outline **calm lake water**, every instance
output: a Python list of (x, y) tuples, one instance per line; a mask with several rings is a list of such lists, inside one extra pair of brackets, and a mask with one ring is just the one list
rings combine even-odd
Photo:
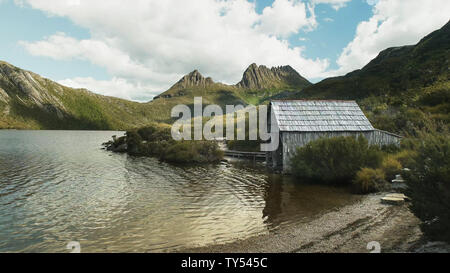
[(267, 174), (262, 167), (257, 167), (241, 163), (191, 167), (179, 167), (164, 163), (152, 158), (142, 158), (108, 152), (101, 149), (101, 143), (110, 139), (112, 135), (123, 135), (120, 132), (60, 131), (5, 131), (0, 132), (0, 252), (70, 252), (65, 248), (69, 241), (80, 241), (82, 252), (165, 252), (217, 243), (227, 242), (269, 232), (281, 227), (300, 221), (306, 221), (322, 213), (355, 201), (359, 198), (348, 194), (345, 190), (304, 184), (287, 177)]

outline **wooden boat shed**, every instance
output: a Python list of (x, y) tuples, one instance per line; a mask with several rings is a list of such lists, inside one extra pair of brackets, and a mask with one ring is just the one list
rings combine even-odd
[(357, 136), (362, 135), (367, 138), (370, 145), (400, 145), (401, 136), (379, 130), (374, 128), (361, 109), (355, 101), (321, 100), (291, 100), (287, 101), (272, 101), (269, 106), (268, 122), (270, 127), (271, 120), (277, 123), (275, 127), (279, 134), (279, 145), (277, 150), (272, 152), (268, 152), (266, 160), (268, 166), (276, 170), (281, 170), (285, 173), (290, 173), (290, 161), (297, 148), (301, 147), (314, 140), (325, 137), (352, 136)]

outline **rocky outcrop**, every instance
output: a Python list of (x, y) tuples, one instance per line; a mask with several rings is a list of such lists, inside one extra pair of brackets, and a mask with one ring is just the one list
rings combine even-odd
[(102, 143), (103, 149), (114, 152), (120, 153), (124, 153), (128, 151), (128, 145), (126, 142), (126, 138), (125, 136), (118, 138), (115, 137), (117, 136), (113, 136), (113, 140), (108, 142)]
[(10, 99), (8, 94), (1, 88), (0, 89), (0, 101), (7, 103), (9, 100)]
[(214, 81), (209, 77), (206, 78), (201, 75), (198, 71), (199, 70), (195, 70), (181, 78), (175, 85), (183, 88), (194, 87), (206, 87), (210, 86), (214, 84)]
[(5, 101), (5, 99), (12, 97), (19, 97), (21, 101), (25, 103), (27, 102), (35, 105), (43, 110), (58, 113), (58, 117), (62, 118), (65, 108), (62, 102), (55, 96), (50, 93), (46, 85), (46, 80), (42, 78), (38, 75), (28, 71), (17, 68), (5, 62), (0, 62), (0, 100)]
[(162, 98), (168, 99), (176, 97), (181, 97), (187, 95), (186, 89), (206, 89), (215, 86), (222, 85), (224, 84), (216, 83), (209, 77), (204, 78), (198, 70), (195, 70), (184, 76), (175, 84), (168, 90), (152, 99), (155, 100)]
[(270, 68), (270, 69), (263, 65), (258, 66), (253, 62), (246, 70), (243, 75), (242, 79), (236, 86), (240, 88), (253, 89), (268, 89), (272, 88), (295, 87), (299, 88), (307, 86), (311, 84), (304, 78), (295, 70), (289, 65), (285, 66), (275, 67)]
[[(2, 81), (2, 85), (11, 87), (15, 87), (13, 89), (17, 90), (21, 93), (19, 95), (25, 96), (34, 100), (37, 102), (42, 102), (43, 100), (41, 93), (43, 90), (40, 85), (33, 77), (30, 72), (24, 70), (18, 69), (6, 63), (0, 63), (0, 80)], [(6, 89), (11, 91), (11, 88)]]
[(188, 94), (185, 90), (194, 89), (201, 89), (210, 90), (214, 89), (221, 90), (233, 90), (233, 91), (241, 89), (257, 90), (272, 89), (293, 89), (300, 90), (312, 84), (304, 78), (295, 70), (290, 65), (268, 68), (263, 65), (259, 66), (255, 64), (251, 64), (244, 73), (241, 81), (234, 85), (228, 85), (220, 83), (216, 83), (209, 77), (205, 78), (196, 70), (184, 76), (174, 85), (168, 90), (153, 98), (156, 100), (161, 98), (168, 99), (184, 96)]

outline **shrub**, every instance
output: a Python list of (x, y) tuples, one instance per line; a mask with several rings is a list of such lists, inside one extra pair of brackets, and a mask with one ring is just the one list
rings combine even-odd
[(401, 173), (402, 167), (401, 163), (391, 155), (388, 155), (383, 159), (381, 167), (385, 174), (387, 179), (390, 180), (394, 179), (396, 175)]
[(411, 168), (415, 163), (415, 157), (417, 156), (417, 152), (416, 152), (412, 150), (403, 150), (392, 156), (404, 167)]
[(202, 161), (205, 162), (216, 162), (220, 161), (223, 157), (223, 151), (220, 150), (218, 145), (217, 142), (209, 141), (204, 141), (198, 142), (200, 141), (195, 141), (195, 147), (197, 151), (198, 154), (202, 157)]
[(135, 131), (127, 131), (126, 134), (126, 142), (128, 147), (127, 150), (130, 154), (139, 154), (141, 151), (141, 147), (142, 139), (140, 135)]
[[(259, 135), (258, 128), (253, 128), (257, 132), (253, 131), (251, 132), (256, 133), (257, 139), (255, 140), (250, 140), (250, 130), (249, 119), (247, 115), (245, 121), (246, 122), (245, 129), (245, 140), (237, 140), (238, 138), (238, 130), (234, 130), (234, 140), (228, 140), (227, 143), (227, 147), (231, 150), (245, 151), (254, 152), (258, 152), (260, 151), (260, 147), (262, 142), (259, 136)], [(236, 121), (235, 120), (235, 126), (238, 126), (236, 125)]]
[(353, 188), (356, 193), (364, 194), (376, 192), (386, 189), (388, 185), (385, 179), (385, 173), (380, 169), (364, 168), (357, 172), (354, 180), (353, 181)]
[(391, 153), (396, 153), (400, 151), (400, 147), (398, 145), (392, 144), (388, 144), (390, 145), (383, 145), (381, 148), (382, 151), (388, 153), (393, 154)]
[(170, 126), (166, 126), (157, 124), (152, 124), (152, 125), (138, 129), (137, 132), (141, 137), (143, 140), (148, 141), (166, 141), (172, 139)]
[(377, 146), (369, 146), (367, 141), (364, 137), (360, 136), (358, 138), (350, 137), (323, 138), (310, 142), (305, 146), (297, 149), (296, 153), (292, 159), (292, 170), (293, 174), (299, 177), (320, 181), (326, 183), (349, 184), (354, 177), (357, 171), (364, 167), (379, 168), (382, 158), (382, 153)]
[(141, 147), (142, 147), (142, 155), (158, 157), (160, 159), (162, 159), (168, 148), (169, 147), (175, 143), (175, 141), (159, 141), (157, 142), (151, 142), (143, 143)]
[(245, 151), (252, 152), (259, 152), (260, 150), (261, 141), (259, 140), (229, 140), (231, 141), (227, 141), (227, 147), (231, 150)]
[(126, 143), (127, 147), (126, 151), (131, 155), (142, 156), (152, 156), (157, 157), (161, 160), (174, 163), (211, 163), (220, 161), (223, 157), (223, 153), (216, 142), (210, 141), (179, 141), (172, 140), (170, 126), (152, 124), (152, 125), (138, 129), (131, 130), (126, 132), (126, 137), (120, 138), (113, 143), (114, 147), (118, 147), (117, 143)]
[(168, 146), (162, 155), (161, 159), (168, 162), (177, 163), (200, 163), (217, 162), (221, 160), (223, 156), (222, 151), (220, 151), (218, 146), (216, 142), (208, 141), (180, 141)]
[(395, 120), (396, 124), (396, 128), (402, 129), (401, 130), (401, 131), (407, 134), (413, 134), (416, 129), (417, 131), (417, 128), (423, 128), (427, 126), (427, 118), (426, 116), (421, 110), (413, 108), (406, 108), (408, 109), (403, 109), (398, 115), (397, 113)]
[(415, 164), (410, 172), (405, 173), (406, 182), (409, 187), (407, 193), (412, 200), (411, 205), (412, 212), (423, 222), (421, 228), (425, 235), (434, 240), (442, 240), (450, 242), (450, 138), (448, 134), (430, 134), (422, 136), (422, 144), (419, 149)]
[(373, 126), (379, 129), (391, 132), (398, 132), (398, 128), (396, 124), (395, 118), (396, 117), (390, 114), (376, 114), (378, 115), (374, 115), (371, 119), (372, 124), (373, 122)]
[(179, 142), (169, 146), (162, 155), (161, 159), (168, 162), (179, 163), (195, 162), (195, 160), (198, 160), (194, 150), (190, 142), (192, 141), (182, 141), (184, 142)]
[(401, 144), (401, 149), (406, 150), (416, 150), (418, 149), (420, 145), (420, 141), (416, 138), (409, 137), (407, 138), (402, 139)]
[(438, 89), (436, 91), (424, 94), (420, 97), (419, 102), (426, 105), (433, 106), (438, 105), (444, 103), (449, 103), (450, 101), (450, 89)]

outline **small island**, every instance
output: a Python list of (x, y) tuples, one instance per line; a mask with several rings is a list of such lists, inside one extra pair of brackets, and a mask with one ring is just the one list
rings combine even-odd
[(127, 131), (124, 137), (113, 137), (113, 140), (102, 144), (106, 147), (106, 149), (114, 152), (127, 153), (136, 156), (150, 156), (155, 157), (162, 161), (173, 163), (195, 163), (199, 164), (210, 163), (219, 163), (223, 158), (223, 152), (220, 150), (217, 142), (204, 140), (198, 141), (174, 141), (171, 135), (171, 130), (169, 125), (153, 124), (152, 125), (138, 129)]

